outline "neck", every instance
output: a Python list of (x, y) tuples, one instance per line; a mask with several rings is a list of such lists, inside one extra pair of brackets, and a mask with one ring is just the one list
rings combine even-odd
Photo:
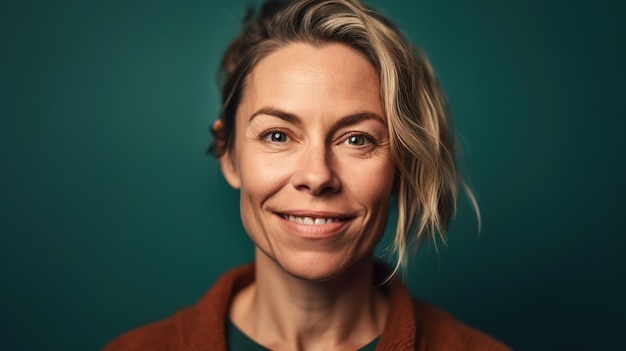
[(387, 305), (383, 294), (372, 287), (373, 260), (370, 256), (358, 262), (337, 277), (323, 282), (309, 281), (295, 277), (284, 271), (276, 262), (257, 250), (256, 255), (256, 281), (235, 297), (231, 310), (231, 319), (240, 329), (254, 340), (270, 349), (311, 350), (354, 350), (362, 347), (382, 332), (387, 314)]

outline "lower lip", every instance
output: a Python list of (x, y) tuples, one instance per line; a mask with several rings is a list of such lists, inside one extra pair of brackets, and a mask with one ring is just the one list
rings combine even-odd
[(309, 225), (291, 221), (282, 217), (282, 215), (277, 215), (283, 225), (287, 228), (289, 232), (306, 239), (325, 239), (334, 237), (340, 235), (348, 225), (352, 219), (345, 219), (331, 223), (316, 225)]

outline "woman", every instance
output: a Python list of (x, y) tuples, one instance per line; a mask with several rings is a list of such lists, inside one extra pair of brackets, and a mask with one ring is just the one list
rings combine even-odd
[[(301, 1), (265, 3), (256, 17), (248, 15), (243, 33), (231, 43), (223, 59), (223, 105), (220, 117), (213, 125), (214, 143), (210, 150), (218, 156), (225, 178), (231, 186), (240, 190), (241, 221), (255, 245), (255, 264), (226, 273), (196, 305), (162, 321), (130, 332), (113, 341), (104, 350), (166, 349), (199, 350), (507, 350), (505, 346), (428, 305), (411, 298), (406, 288), (393, 276), (406, 260), (407, 246), (444, 231), (455, 208), (457, 176), (455, 169), (451, 131), (446, 122), (443, 99), (425, 57), (413, 53), (390, 22), (355, 0)], [(373, 260), (373, 252), (385, 229), (390, 198), (398, 198), (399, 217), (393, 246), (399, 260), (394, 271)]]

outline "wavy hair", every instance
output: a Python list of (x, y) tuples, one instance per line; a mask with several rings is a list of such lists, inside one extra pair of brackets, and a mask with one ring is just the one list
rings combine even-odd
[(431, 237), (436, 241), (437, 234), (445, 244), (447, 227), (456, 210), (458, 184), (464, 187), (480, 221), (480, 216), (475, 198), (457, 171), (455, 159), (454, 133), (448, 114), (447, 102), (426, 56), (418, 49), (409, 44), (391, 21), (356, 0), (293, 0), (264, 2), (257, 13), (251, 8), (244, 19), (244, 30), (229, 45), (221, 61), (222, 95), (222, 106), (219, 118), (222, 127), (213, 129), (213, 141), (208, 152), (218, 157), (233, 148), (236, 114), (248, 76), (258, 61), (272, 52), (291, 43), (304, 42), (318, 47), (331, 43), (340, 43), (355, 49), (366, 57), (378, 71), (380, 82), (380, 95), (386, 117), (391, 153), (396, 169), (395, 193), (398, 203), (398, 219), (391, 249), (398, 256), (394, 273), (406, 265), (409, 246), (416, 248), (426, 238)]

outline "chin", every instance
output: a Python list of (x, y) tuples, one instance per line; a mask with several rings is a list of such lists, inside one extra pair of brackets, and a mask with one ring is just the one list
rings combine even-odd
[(356, 265), (354, 260), (346, 260), (344, 255), (337, 255), (314, 253), (300, 253), (300, 254), (274, 260), (286, 273), (296, 278), (313, 282), (326, 282), (340, 277)]

